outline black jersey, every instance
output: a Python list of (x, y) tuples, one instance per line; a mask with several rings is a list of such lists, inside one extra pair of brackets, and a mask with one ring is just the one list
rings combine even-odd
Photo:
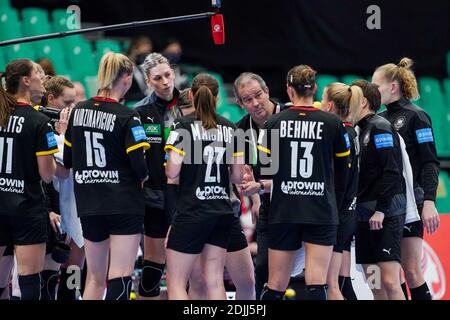
[(64, 164), (67, 168), (73, 167), (74, 181), (74, 188), (78, 213), (79, 217), (94, 215), (127, 214), (144, 215), (143, 191), (140, 186), (140, 179), (132, 169), (128, 153), (141, 148), (148, 149), (149, 145), (137, 113), (114, 100), (95, 97), (78, 103), (72, 111), (65, 137)]
[[(182, 113), (177, 104), (178, 103), (179, 91), (174, 88), (174, 98), (170, 101), (166, 101), (158, 97), (155, 92), (135, 105), (135, 109), (139, 114), (147, 137), (151, 147), (151, 152), (146, 152), (146, 160), (149, 170), (149, 178), (145, 185), (145, 189), (158, 190), (165, 190), (167, 181), (164, 165), (167, 159), (164, 147), (174, 119), (181, 117)], [(149, 203), (150, 199), (147, 199), (147, 205), (153, 206), (153, 203)]]
[(37, 111), (27, 104), (17, 103), (9, 119), (8, 125), (4, 128), (0, 126), (0, 215), (11, 215), (46, 214), (47, 212), (38, 168), (37, 157), (58, 153), (57, 144), (54, 133), (50, 124), (50, 119)]
[(185, 214), (200, 215), (217, 214), (233, 214), (230, 198), (229, 164), (232, 163), (234, 157), (243, 155), (243, 151), (239, 150), (235, 135), (235, 124), (220, 116), (217, 117), (217, 129), (207, 130), (203, 128), (201, 121), (191, 115), (184, 117), (175, 120), (164, 150), (178, 153), (184, 156), (179, 179), (179, 190), (176, 205), (177, 211)]
[[(259, 137), (261, 130), (251, 117), (251, 116), (247, 114), (240, 120), (236, 124), (237, 128), (244, 131), (244, 135), (239, 137), (244, 139), (244, 143), (245, 147), (244, 151), (245, 157), (245, 164), (251, 166), (254, 174), (254, 176), (257, 181), (266, 179), (270, 179), (273, 177), (268, 177), (261, 174), (261, 164), (258, 159), (260, 159), (259, 155), (261, 151), (257, 149)], [(274, 109), (272, 115), (276, 114), (280, 112), (285, 109), (284, 104), (278, 103), (272, 100), (270, 100), (274, 105)], [(270, 204), (270, 195), (266, 193), (260, 196), (261, 200), (261, 205), (267, 208)]]
[[(435, 201), (438, 183), (439, 163), (437, 156), (434, 136), (433, 132), (431, 119), (425, 111), (414, 105), (408, 99), (400, 99), (400, 100), (387, 105), (387, 110), (379, 114), (388, 120), (403, 138), (405, 142), (406, 148), (410, 161), (413, 173), (413, 179), (416, 202), (418, 206), (422, 205), (424, 200), (430, 200)], [(431, 170), (426, 169), (431, 164)]]
[[(359, 121), (357, 125), (360, 130), (359, 136), (360, 156), (360, 165), (359, 180), (357, 202), (357, 207), (366, 207), (372, 210), (383, 212), (387, 217), (406, 213), (403, 211), (402, 213), (392, 210), (392, 203), (396, 201), (397, 195), (405, 196), (406, 188), (403, 173), (403, 168), (401, 151), (399, 137), (392, 128), (391, 124), (386, 119), (374, 114), (370, 114)], [(358, 213), (363, 212), (358, 209)]]
[(347, 133), (346, 140), (348, 137), (348, 142), (350, 146), (350, 154), (348, 158), (348, 165), (350, 169), (348, 176), (346, 188), (343, 202), (342, 209), (340, 213), (347, 213), (356, 209), (356, 204), (358, 188), (359, 162), (359, 143), (357, 133), (351, 123), (344, 123)]
[[(294, 223), (328, 225), (338, 224), (338, 214), (335, 187), (335, 171), (348, 171), (348, 161), (339, 161), (340, 166), (335, 168), (335, 158), (346, 158), (350, 153), (348, 136), (342, 123), (336, 115), (324, 112), (313, 107), (301, 107), (293, 106), (271, 117), (266, 123), (265, 138), (260, 139), (258, 149), (272, 155), (272, 166), (276, 166), (273, 161), (278, 161), (278, 171), (273, 175), (272, 197), (270, 206), (269, 223)], [(272, 136), (277, 135), (274, 129), (278, 131), (278, 141), (271, 144)]]

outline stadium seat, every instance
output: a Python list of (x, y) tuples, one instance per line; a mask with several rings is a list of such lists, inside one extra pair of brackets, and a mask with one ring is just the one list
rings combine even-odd
[(320, 74), (322, 75), (317, 75), (316, 80), (318, 88), (315, 99), (316, 101), (320, 101), (322, 100), (322, 96), (323, 90), (326, 86), (334, 82), (339, 82), (338, 78), (336, 76), (324, 74)]
[(96, 63), (98, 64), (105, 53), (110, 52), (121, 53), (121, 49), (120, 42), (112, 40), (99, 40), (95, 42), (96, 48)]
[(431, 77), (422, 77), (418, 79), (420, 99), (415, 103), (426, 111), (431, 116), (436, 142), (437, 151), (439, 156), (450, 156), (450, 144), (448, 140), (447, 129), (447, 117), (448, 111), (445, 104), (444, 95), (441, 88), (439, 80)]
[(442, 89), (441, 88), (439, 79), (428, 77), (422, 77), (418, 79), (419, 91), (421, 97), (420, 101), (423, 105), (424, 109), (431, 114), (431, 113), (435, 112), (439, 112), (445, 108), (445, 101)]
[(98, 80), (96, 75), (91, 75), (93, 76), (85, 76), (82, 81), (86, 89), (86, 94), (87, 98), (91, 98), (92, 97), (97, 96), (98, 86)]
[(22, 14), (23, 32), (25, 36), (30, 36), (46, 34), (51, 33), (51, 28), (48, 15), (48, 11), (44, 9), (38, 8), (33, 8), (29, 7), (31, 8), (26, 8), (22, 10)]
[(448, 79), (444, 79), (443, 84), (446, 100), (446, 102), (445, 100), (447, 110), (450, 110), (450, 78), (446, 78)]
[(53, 32), (63, 32), (68, 30), (67, 23), (67, 18), (69, 15), (66, 11), (65, 9), (56, 9), (51, 12), (52, 22), (52, 24), (51, 22)]
[(71, 70), (72, 80), (80, 80), (84, 78), (84, 76), (97, 74), (97, 66), (95, 63), (92, 48), (90, 43), (81, 38), (81, 39), (68, 45), (66, 44), (67, 48), (66, 55), (67, 61)]
[(0, 0), (0, 10), (2, 10), (6, 8), (11, 8), (10, 0)]
[(69, 73), (66, 62), (65, 57), (63, 46), (61, 40), (57, 40), (53, 39), (54, 40), (48, 40), (33, 42), (33, 47), (34, 45), (36, 59), (43, 58), (48, 58), (52, 63), (58, 75), (66, 75)]
[(24, 44), (19, 44), (7, 46), (8, 47), (3, 47), (5, 54), (6, 61), (9, 62), (13, 60), (25, 58), (33, 60), (35, 59), (35, 53), (33, 49), (33, 46), (29, 43), (22, 43)]
[(343, 75), (341, 78), (342, 82), (348, 85), (349, 85), (355, 80), (362, 79), (366, 79), (363, 77), (358, 75), (348, 74), (347, 75)]
[(18, 14), (17, 10), (13, 8), (2, 8), (0, 14), (0, 40), (4, 41), (5, 40), (13, 39), (22, 37), (21, 25)]
[(0, 72), (6, 71), (5, 70), (6, 64), (6, 60), (5, 60), (3, 48), (0, 48)]
[(442, 170), (439, 175), (439, 185), (437, 190), (436, 203), (436, 207), (439, 213), (445, 213), (450, 214), (450, 179), (448, 173)]
[(218, 114), (226, 118), (230, 121), (234, 123), (238, 122), (246, 113), (244, 112), (242, 108), (237, 105), (231, 104), (227, 104), (225, 105), (221, 105), (220, 109), (218, 106), (217, 110)]

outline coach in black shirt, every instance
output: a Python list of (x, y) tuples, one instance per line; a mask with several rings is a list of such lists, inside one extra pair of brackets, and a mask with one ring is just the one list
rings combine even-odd
[(238, 104), (248, 112), (240, 121), (236, 123), (237, 127), (244, 131), (245, 149), (245, 164), (249, 166), (254, 178), (250, 181), (244, 181), (241, 189), (243, 194), (251, 197), (252, 203), (252, 214), (258, 217), (256, 224), (256, 230), (257, 252), (255, 270), (255, 286), (257, 300), (259, 298), (264, 285), (268, 280), (268, 216), (270, 201), (270, 194), (264, 193), (265, 189), (270, 190), (270, 178), (261, 174), (260, 152), (257, 148), (257, 143), (261, 130), (264, 126), (265, 122), (273, 115), (278, 113), (284, 109), (284, 105), (271, 99), (269, 93), (269, 89), (264, 81), (259, 75), (249, 72), (245, 72), (238, 76), (234, 83), (234, 92)]

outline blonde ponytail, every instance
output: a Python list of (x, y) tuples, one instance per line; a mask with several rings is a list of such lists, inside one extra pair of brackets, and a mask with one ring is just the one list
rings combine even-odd
[(129, 75), (133, 73), (133, 64), (129, 58), (121, 54), (112, 52), (107, 52), (102, 58), (99, 67), (98, 73), (99, 91), (110, 91), (121, 77), (125, 74)]

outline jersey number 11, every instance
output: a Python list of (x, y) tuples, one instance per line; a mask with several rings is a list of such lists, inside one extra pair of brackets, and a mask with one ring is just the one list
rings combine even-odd
[(13, 138), (8, 138), (0, 137), (0, 173), (2, 172), (3, 168), (3, 163), (5, 144), (6, 146), (6, 168), (5, 173), (7, 174), (11, 174), (12, 172), (12, 165), (13, 145)]

